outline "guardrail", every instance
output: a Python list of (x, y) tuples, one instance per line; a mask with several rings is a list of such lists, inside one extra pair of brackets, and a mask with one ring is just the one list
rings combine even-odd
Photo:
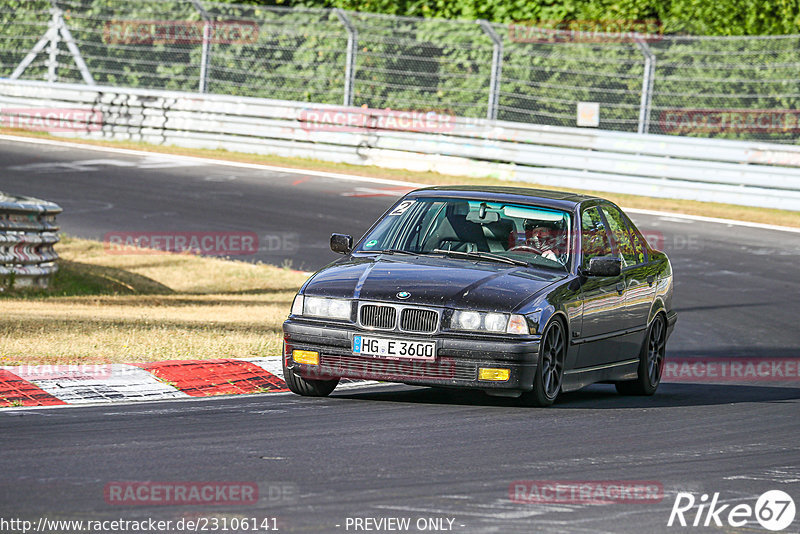
[(62, 210), (57, 204), (28, 197), (10, 196), (0, 192), (0, 280), (2, 280), (2, 289), (20, 287), (47, 287), (58, 268), (56, 261), (58, 257), (52, 246), (59, 241), (56, 217)]
[[(592, 129), (545, 126), (440, 115), (433, 113), (352, 108), (286, 101), (190, 93), (37, 82), (0, 80), (0, 120), (6, 125), (58, 131), (79, 137), (142, 141), (150, 143), (298, 157), (469, 176), (495, 176), (501, 179), (600, 191), (717, 202), (800, 211), (800, 147), (768, 143), (626, 133)], [(60, 110), (67, 114), (81, 110), (70, 119), (59, 118)]]

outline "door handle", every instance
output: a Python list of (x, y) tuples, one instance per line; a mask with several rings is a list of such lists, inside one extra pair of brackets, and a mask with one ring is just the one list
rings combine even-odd
[(625, 290), (626, 286), (625, 282), (623, 281), (616, 283), (616, 289), (619, 294), (622, 295)]
[(652, 287), (653, 284), (655, 280), (655, 276), (654, 275), (650, 275), (648, 276), (647, 277), (647, 281), (648, 285)]

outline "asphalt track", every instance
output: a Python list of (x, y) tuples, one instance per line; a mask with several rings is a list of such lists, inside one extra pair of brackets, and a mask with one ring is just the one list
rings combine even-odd
[[(0, 410), (0, 518), (88, 520), (201, 517), (277, 517), (282, 532), (356, 532), (346, 518), (412, 518), (450, 518), (455, 532), (767, 532), (754, 521), (741, 528), (666, 527), (676, 492), (719, 493), (720, 502), (753, 504), (762, 492), (780, 488), (800, 503), (800, 394), (797, 381), (717, 384), (664, 383), (654, 398), (622, 398), (603, 384), (566, 395), (551, 409), (524, 409), (511, 401), (472, 394), (393, 385), (338, 392), (328, 399), (309, 399), (288, 395), (263, 395), (126, 405)], [(103, 239), (107, 232), (243, 231), (260, 235), (261, 250), (243, 258), (313, 270), (333, 259), (326, 242), (332, 230), (359, 235), (401, 192), (401, 187), (218, 165), (177, 163), (164, 156), (143, 157), (5, 141), (0, 142), (0, 191), (36, 196), (60, 203), (66, 210), (59, 220), (67, 234)], [(637, 214), (632, 218), (670, 254), (676, 274), (675, 302), (681, 317), (668, 346), (668, 358), (798, 357), (800, 234)], [(114, 506), (104, 500), (103, 488), (112, 481), (244, 481), (261, 485), (259, 504), (242, 506)], [(509, 499), (509, 485), (518, 480), (646, 480), (663, 484), (664, 500), (645, 504), (516, 504)], [(275, 497), (275, 488), (290, 488), (288, 496)], [(785, 532), (798, 532), (799, 519)]]

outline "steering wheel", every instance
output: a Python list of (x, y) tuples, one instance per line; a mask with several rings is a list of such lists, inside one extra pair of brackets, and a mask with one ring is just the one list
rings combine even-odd
[(524, 252), (532, 252), (540, 256), (544, 254), (544, 252), (537, 248), (530, 245), (517, 245), (507, 250), (507, 252), (513, 252), (517, 251)]

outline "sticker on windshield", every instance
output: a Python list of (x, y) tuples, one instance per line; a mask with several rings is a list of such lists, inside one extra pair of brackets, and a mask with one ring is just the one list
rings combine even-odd
[(402, 201), (389, 215), (393, 216), (396, 215), (400, 215), (406, 212), (416, 201)]
[(370, 240), (365, 245), (364, 244), (365, 248), (371, 248), (377, 245), (378, 241), (376, 240)]

